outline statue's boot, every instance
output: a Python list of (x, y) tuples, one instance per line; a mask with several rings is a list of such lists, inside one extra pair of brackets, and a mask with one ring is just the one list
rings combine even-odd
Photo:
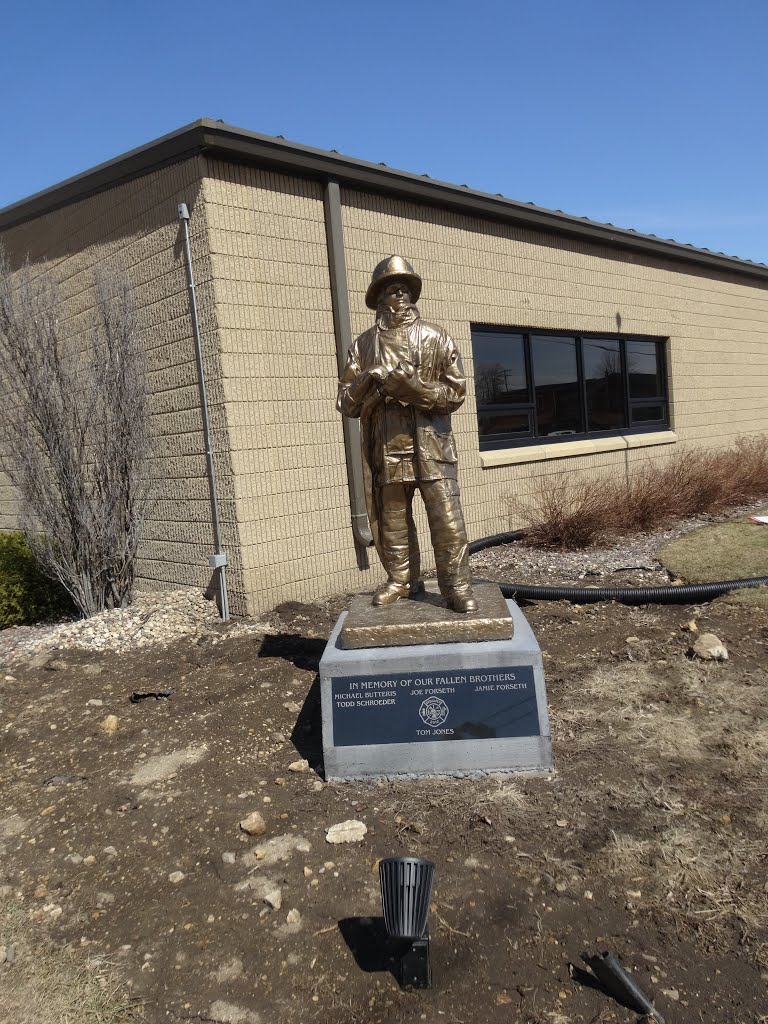
[(400, 600), (409, 596), (411, 586), (407, 583), (400, 583), (390, 579), (383, 587), (374, 594), (372, 601), (373, 606), (385, 606), (393, 604)]
[(472, 613), (478, 611), (478, 603), (470, 586), (455, 588), (445, 595), (448, 607), (457, 612), (462, 613)]

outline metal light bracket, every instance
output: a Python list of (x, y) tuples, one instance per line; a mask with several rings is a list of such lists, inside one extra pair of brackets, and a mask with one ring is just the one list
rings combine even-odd
[(400, 951), (399, 960), (396, 967), (396, 973), (398, 982), (403, 989), (431, 989), (432, 983), (429, 934), (427, 929), (426, 934), (421, 938), (405, 942), (405, 949)]

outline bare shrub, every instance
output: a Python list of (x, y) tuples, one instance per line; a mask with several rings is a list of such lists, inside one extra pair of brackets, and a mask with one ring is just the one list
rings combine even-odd
[(676, 455), (662, 463), (647, 462), (634, 470), (627, 480), (583, 480), (563, 473), (545, 480), (531, 500), (524, 502), (511, 498), (507, 499), (510, 509), (527, 527), (527, 543), (537, 546), (564, 549), (589, 547), (614, 533), (651, 530), (683, 518), (705, 513), (716, 513), (768, 495), (768, 436), (739, 437), (733, 448), (713, 451), (695, 450)]
[(137, 546), (149, 505), (146, 371), (131, 288), (125, 274), (101, 272), (95, 276), (95, 304), (84, 329), (73, 333), (62, 328), (62, 301), (56, 277), (49, 267), (33, 268), (28, 264), (12, 272), (7, 256), (0, 251), (0, 379), (7, 394), (0, 436), (5, 468), (20, 495), (20, 527), (44, 571), (61, 582), (85, 617), (131, 602)]
[(510, 504), (527, 529), (528, 544), (544, 547), (564, 549), (587, 547), (594, 543), (613, 526), (610, 503), (606, 503), (606, 492), (609, 486), (604, 482), (586, 481), (563, 474), (548, 478), (542, 482), (541, 487), (529, 502), (519, 502), (509, 499)]

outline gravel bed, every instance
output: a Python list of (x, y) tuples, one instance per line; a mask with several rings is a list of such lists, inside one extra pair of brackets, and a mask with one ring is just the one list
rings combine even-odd
[[(89, 619), (66, 621), (45, 625), (13, 627), (0, 631), (0, 665), (9, 665), (17, 661), (68, 649), (122, 653), (155, 644), (166, 645), (181, 637), (197, 637), (210, 633), (213, 644), (232, 636), (264, 633), (267, 627), (260, 621), (239, 620), (223, 626), (215, 602), (205, 599), (198, 590), (179, 589), (165, 592), (138, 592), (129, 608), (104, 612)], [(679, 522), (672, 527), (647, 533), (618, 536), (611, 544), (577, 551), (559, 551), (530, 547), (521, 541), (488, 549), (470, 557), (474, 577), (514, 583), (572, 586), (659, 586), (668, 584), (672, 579), (655, 557), (666, 543), (705, 525), (741, 518), (764, 509), (764, 502), (732, 510), (721, 516), (701, 516)]]
[(471, 556), (470, 562), (473, 576), (523, 585), (576, 586), (606, 586), (611, 587), (668, 585), (673, 579), (657, 559), (657, 554), (667, 543), (704, 526), (736, 519), (755, 513), (758, 506), (753, 504), (716, 516), (704, 515), (680, 521), (673, 526), (645, 533), (616, 536), (610, 544), (573, 551), (562, 551), (530, 547), (520, 541), (488, 549)]
[(222, 623), (215, 602), (204, 598), (199, 591), (180, 589), (160, 592), (137, 592), (133, 604), (127, 608), (106, 611), (88, 619), (70, 620), (45, 625), (13, 627), (0, 631), (0, 665), (8, 665), (21, 659), (68, 649), (122, 653), (155, 644), (166, 645), (183, 636), (194, 637), (210, 633), (214, 642), (235, 635), (264, 632), (264, 623), (250, 621), (237, 621), (225, 627)]

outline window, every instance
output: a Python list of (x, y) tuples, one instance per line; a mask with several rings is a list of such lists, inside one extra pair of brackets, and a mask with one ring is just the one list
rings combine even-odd
[(656, 431), (668, 427), (668, 408), (664, 367), (664, 341), (659, 339), (501, 329), (482, 327), (472, 329), (472, 342), (480, 449), (501, 448), (528, 442), (642, 431)]

